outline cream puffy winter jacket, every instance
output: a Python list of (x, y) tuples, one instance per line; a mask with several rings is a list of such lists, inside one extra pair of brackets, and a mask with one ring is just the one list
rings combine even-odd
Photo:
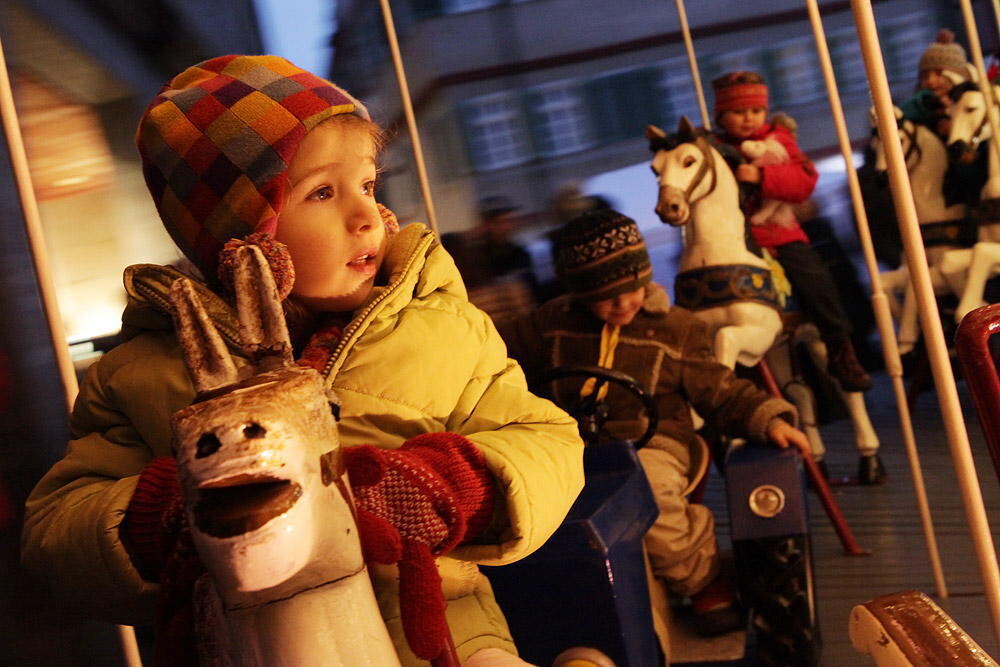
[[(483, 647), (512, 648), (509, 633), (489, 586), (475, 564), (499, 565), (519, 559), (539, 547), (559, 525), (583, 485), (582, 448), (575, 421), (552, 404), (529, 393), (520, 366), (507, 358), (505, 347), (488, 317), (469, 303), (455, 264), (426, 228), (414, 223), (392, 239), (385, 261), (390, 273), (387, 287), (378, 287), (345, 330), (339, 350), (325, 376), (341, 400), (340, 440), (346, 446), (372, 443), (391, 449), (424, 432), (449, 431), (463, 434), (480, 448), (501, 492), (498, 536), (492, 543), (463, 545), (438, 561), (448, 602), (448, 620), (462, 659)], [(62, 602), (95, 617), (133, 625), (152, 622), (157, 586), (140, 578), (119, 538), (118, 529), (142, 468), (156, 456), (170, 455), (170, 415), (191, 402), (193, 391), (165, 307), (165, 295), (178, 272), (161, 267), (142, 265), (128, 268), (124, 277), (130, 300), (123, 319), (128, 340), (104, 356), (87, 374), (72, 416), (72, 439), (66, 454), (38, 484), (28, 500), (22, 552), (23, 564), (42, 579)], [(395, 568), (379, 567), (373, 573), (379, 605), (405, 666), (421, 664), (404, 645), (399, 617)], [(230, 346), (235, 344), (236, 317), (225, 302), (203, 289), (203, 300)]]

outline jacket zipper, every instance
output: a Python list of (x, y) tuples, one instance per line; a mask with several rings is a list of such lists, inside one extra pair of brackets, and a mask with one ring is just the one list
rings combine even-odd
[(388, 285), (386, 290), (369, 304), (353, 321), (343, 332), (337, 345), (323, 369), (322, 375), (326, 381), (329, 381), (333, 367), (346, 346), (348, 341), (353, 334), (361, 325), (374, 308), (393, 293), (408, 275), (411, 267), (417, 256), (421, 253), (426, 251), (433, 239), (433, 235), (427, 235), (409, 257), (398, 279)]

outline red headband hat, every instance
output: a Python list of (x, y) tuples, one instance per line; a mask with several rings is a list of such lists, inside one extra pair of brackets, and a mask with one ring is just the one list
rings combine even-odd
[[(751, 72), (738, 71), (730, 73), (712, 81), (714, 91), (716, 115), (726, 111), (754, 107), (768, 108), (769, 106), (767, 86), (760, 77)], [(746, 82), (747, 78), (758, 79), (760, 82)]]

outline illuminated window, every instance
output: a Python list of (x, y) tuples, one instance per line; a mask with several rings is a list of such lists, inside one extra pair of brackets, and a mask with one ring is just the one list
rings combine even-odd
[(546, 156), (562, 155), (580, 150), (593, 144), (593, 138), (586, 106), (580, 86), (574, 82), (561, 82), (528, 90), (527, 96), (534, 135), (536, 139), (539, 152)]
[(488, 170), (525, 163), (531, 156), (530, 145), (522, 116), (522, 109), (519, 97), (510, 93), (501, 93), (475, 98), (466, 102), (461, 108), (471, 160), (478, 169)]

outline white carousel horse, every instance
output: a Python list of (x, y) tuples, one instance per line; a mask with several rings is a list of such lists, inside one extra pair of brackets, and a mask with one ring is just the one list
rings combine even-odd
[(241, 344), (245, 356), (253, 362), (252, 375), (238, 372), (224, 342), (204, 310), (192, 284), (183, 278), (174, 283), (171, 295), (179, 337), (200, 400), (173, 415), (178, 473), (193, 541), (207, 572), (195, 587), (199, 653), (205, 664), (241, 665), (399, 666), (398, 658), (381, 618), (363, 558), (330, 401), (318, 372), (293, 365), (287, 330), (270, 271), (258, 248), (242, 248), (236, 282)]
[[(962, 297), (954, 315), (957, 323), (970, 311), (985, 304), (983, 297), (986, 280), (1000, 271), (1000, 161), (995, 150), (989, 150), (989, 176), (981, 192), (980, 201), (977, 207), (978, 241), (972, 249), (950, 258), (957, 265), (967, 267), (967, 272), (956, 273), (956, 278), (951, 281)], [(986, 102), (978, 85), (962, 84), (956, 91), (957, 98), (952, 108), (952, 122), (948, 140), (948, 150), (956, 155), (970, 153), (974, 155), (980, 142), (992, 140), (991, 125), (986, 116)], [(992, 85), (991, 89), (994, 95), (993, 116), (998, 117), (997, 101), (999, 97), (1000, 86)]]
[[(900, 110), (894, 107), (903, 152), (934, 289), (939, 294), (952, 292), (951, 284), (942, 273), (942, 263), (948, 258), (945, 266), (950, 275), (962, 270), (958, 265), (956, 251), (965, 251), (974, 241), (974, 232), (967, 217), (966, 207), (962, 204), (947, 206), (941, 187), (948, 167), (948, 157), (945, 145), (933, 132), (924, 126), (904, 119)], [(919, 336), (918, 314), (915, 294), (910, 281), (908, 268), (904, 263), (900, 268), (881, 273), (884, 288), (899, 322), (899, 352), (906, 353), (913, 349)], [(875, 152), (875, 169), (883, 175), (887, 170), (884, 145), (877, 135), (872, 138), (871, 146)], [(878, 125), (873, 109), (869, 116), (874, 129)], [(901, 303), (897, 294), (904, 295)]]
[[(717, 360), (733, 368), (737, 362), (751, 367), (768, 354), (768, 363), (777, 375), (788, 381), (786, 392), (799, 410), (801, 423), (809, 439), (814, 457), (821, 459), (825, 451), (816, 423), (815, 400), (811, 390), (801, 381), (793, 381), (791, 355), (782, 350), (769, 354), (782, 332), (780, 309), (767, 262), (747, 248), (745, 217), (739, 206), (738, 183), (723, 157), (686, 118), (682, 118), (675, 136), (653, 126), (647, 127), (647, 137), (654, 152), (651, 166), (657, 178), (659, 190), (656, 212), (663, 222), (684, 228), (684, 249), (681, 256), (675, 291), (679, 305), (687, 306), (715, 331), (714, 349)], [(864, 455), (875, 454), (880, 443), (867, 413), (862, 392), (840, 392), (852, 418), (857, 449)], [(826, 369), (826, 350), (818, 335), (808, 335), (810, 327), (804, 330), (809, 350), (821, 370)]]

